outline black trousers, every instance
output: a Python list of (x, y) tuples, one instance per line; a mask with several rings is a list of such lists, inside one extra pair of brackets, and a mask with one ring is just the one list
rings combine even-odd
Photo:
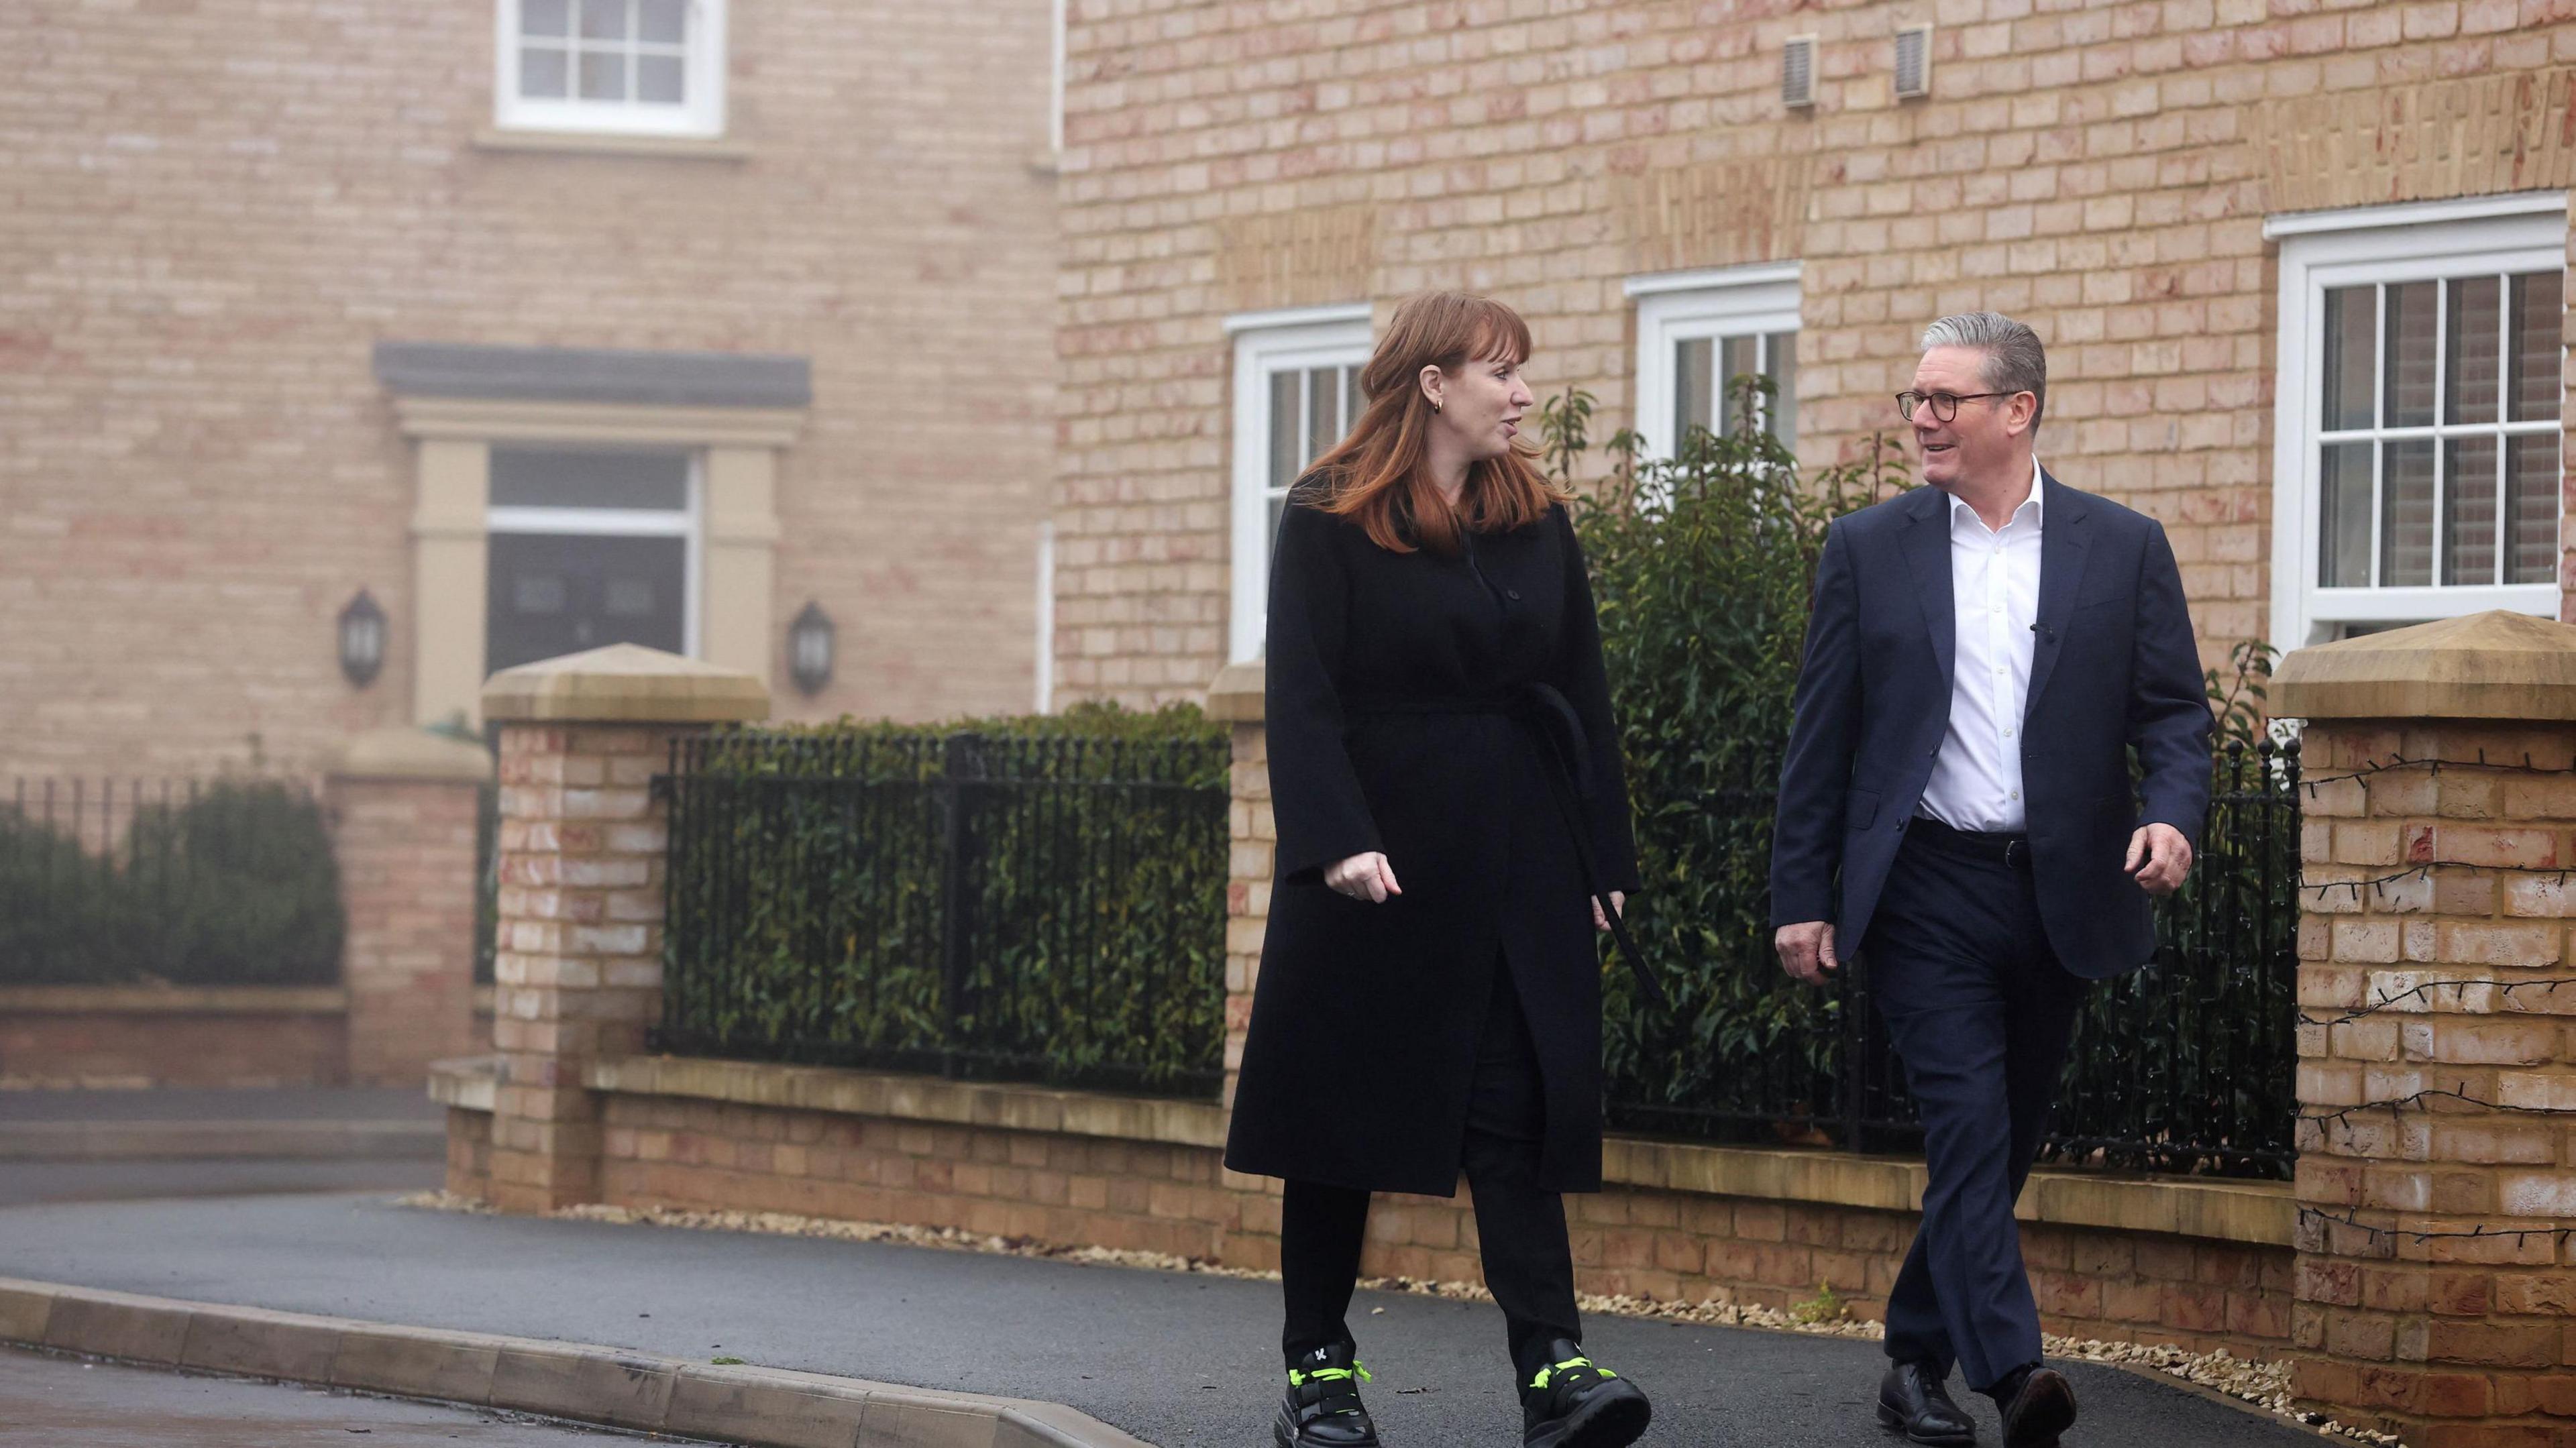
[(1921, 1225), (1891, 1292), (1886, 1314), (1885, 1350), (1893, 1359), (1925, 1362), (1945, 1376), (1955, 1363), (1972, 1389), (1986, 1391), (2015, 1368), (2041, 1359), (2040, 1327), (2012, 1211), (2040, 1143), (2087, 983), (2063, 969), (2047, 942), (2030, 876), (2003, 863), (1935, 843), (1931, 831), (1910, 828), (1888, 877), (1864, 947), (1871, 994), (1901, 1058), (1925, 1130), (1928, 1179)]
[[(1540, 1067), (1508, 968), (1499, 960), (1471, 1085), (1462, 1160), (1472, 1196), (1486, 1282), (1504, 1312), (1508, 1349), (1522, 1384), (1538, 1371), (1554, 1338), (1581, 1339), (1562, 1196), (1540, 1188), (1538, 1171), (1545, 1123)], [(1345, 1322), (1358, 1274), (1370, 1194), (1365, 1191), (1291, 1179), (1283, 1200), (1281, 1263), (1285, 1303), (1284, 1356), (1290, 1364), (1319, 1346), (1355, 1343)]]

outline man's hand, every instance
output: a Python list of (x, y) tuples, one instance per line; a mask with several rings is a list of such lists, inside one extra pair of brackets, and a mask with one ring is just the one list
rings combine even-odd
[(1323, 880), (1329, 888), (1354, 899), (1382, 903), (1391, 896), (1402, 894), (1386, 856), (1379, 852), (1367, 852), (1343, 860), (1327, 868)]
[(2168, 824), (2152, 823), (2136, 829), (2129, 843), (2124, 868), (2148, 894), (2159, 897), (2171, 894), (2185, 881), (2194, 860), (2190, 843), (2178, 830)]
[(1775, 933), (1775, 949), (1787, 973), (1803, 984), (1821, 984), (1839, 964), (1834, 945), (1834, 926), (1828, 921), (1809, 921), (1782, 926)]
[[(1596, 898), (1589, 902), (1597, 932), (1607, 932), (1611, 926), (1603, 911), (1599, 900)], [(1624, 918), (1625, 904), (1624, 892), (1612, 891), (1607, 893), (1612, 910), (1620, 911)]]

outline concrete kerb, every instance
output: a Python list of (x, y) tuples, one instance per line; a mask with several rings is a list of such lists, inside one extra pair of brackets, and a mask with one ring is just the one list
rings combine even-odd
[(411, 1398), (431, 1399), (764, 1448), (1147, 1448), (1140, 1440), (1064, 1405), (899, 1386), (831, 1375), (691, 1360), (589, 1345), (377, 1323), (0, 1278), (0, 1341), (145, 1365), (301, 1382)]

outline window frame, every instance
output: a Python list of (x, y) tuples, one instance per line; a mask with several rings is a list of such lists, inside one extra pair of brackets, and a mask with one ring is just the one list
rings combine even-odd
[[(489, 537), (502, 534), (590, 537), (677, 537), (683, 541), (682, 655), (693, 659), (702, 657), (705, 534), (706, 457), (703, 450), (604, 446), (576, 442), (542, 443), (515, 440), (493, 445), (495, 451), (514, 448), (592, 452), (683, 453), (687, 459), (686, 502), (682, 509), (608, 508), (569, 506), (485, 504), (486, 557)], [(490, 620), (485, 620), (487, 650)]]
[[(714, 138), (724, 135), (726, 122), (727, 0), (687, 0), (689, 35), (683, 66), (685, 101), (678, 106), (579, 99), (529, 99), (519, 95), (522, 0), (496, 0), (494, 122), (496, 130), (677, 138)], [(580, 0), (567, 0), (577, 31)]]
[[(2325, 293), (2329, 288), (2546, 270), (2568, 271), (2567, 193), (2551, 192), (2281, 215), (2266, 219), (2265, 237), (2279, 242), (2271, 622), (2271, 643), (2285, 651), (2325, 640), (2343, 625), (2421, 621), (2501, 608), (2556, 619), (2562, 609), (2557, 573), (2546, 583), (2327, 587), (2319, 586), (2320, 467)], [(2561, 478), (2564, 485), (2565, 349), (2562, 343), (2560, 395)], [(2559, 554), (2564, 557), (2566, 514), (2561, 503)], [(2505, 520), (2498, 518), (2498, 546), (2503, 548)]]
[(1636, 309), (1635, 409), (1632, 427), (1640, 439), (1642, 457), (1669, 460), (1680, 442), (1670, 426), (1676, 402), (1672, 352), (1677, 343), (1708, 338), (1802, 332), (1802, 262), (1792, 261), (1630, 277), (1622, 288)]
[(1375, 342), (1369, 304), (1354, 304), (1243, 314), (1227, 319), (1223, 327), (1233, 340), (1232, 463), (1230, 486), (1231, 550), (1228, 662), (1260, 660), (1264, 650), (1271, 539), (1268, 532), (1270, 436), (1268, 410), (1270, 378), (1278, 372), (1328, 366), (1360, 366), (1366, 364)]

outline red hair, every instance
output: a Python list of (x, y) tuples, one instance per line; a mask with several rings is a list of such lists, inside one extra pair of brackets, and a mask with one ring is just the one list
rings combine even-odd
[(1328, 490), (1318, 504), (1324, 512), (1354, 518), (1375, 544), (1405, 554), (1422, 547), (1446, 556), (1459, 552), (1461, 527), (1480, 532), (1506, 531), (1542, 521), (1552, 506), (1569, 498), (1538, 470), (1536, 444), (1516, 437), (1510, 452), (1473, 463), (1454, 507), (1443, 496), (1424, 466), (1434, 411), (1417, 382), (1421, 369), (1432, 364), (1453, 373), (1476, 361), (1525, 363), (1533, 347), (1524, 319), (1503, 303), (1457, 291), (1423, 293), (1401, 304), (1360, 377), (1366, 407), (1348, 435), (1310, 465), (1309, 474)]

